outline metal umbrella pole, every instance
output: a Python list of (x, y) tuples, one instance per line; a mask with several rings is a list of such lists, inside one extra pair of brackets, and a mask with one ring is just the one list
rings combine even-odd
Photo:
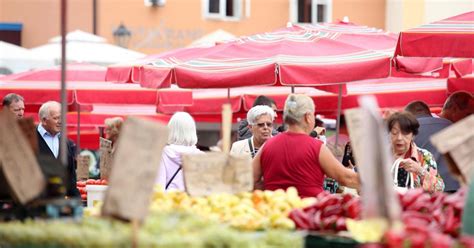
[(336, 129), (335, 148), (336, 154), (339, 140), (340, 122), (341, 115), (342, 109), (342, 84), (339, 84), (338, 98), (337, 109)]
[(66, 129), (67, 121), (66, 117), (67, 107), (66, 80), (66, 45), (67, 11), (66, 13), (67, 7), (67, 0), (61, 0), (60, 15), (61, 29), (60, 27), (61, 33), (61, 121), (62, 125), (61, 126), (60, 149), (60, 160), (63, 165), (67, 166), (67, 155), (68, 151), (67, 146), (67, 127)]

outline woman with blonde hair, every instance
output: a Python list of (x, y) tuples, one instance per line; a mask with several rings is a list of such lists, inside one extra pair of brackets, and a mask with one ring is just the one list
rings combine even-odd
[(291, 186), (296, 187), (301, 197), (313, 197), (323, 191), (324, 176), (326, 175), (336, 180), (341, 184), (349, 187), (358, 189), (360, 185), (358, 174), (353, 171), (344, 167), (332, 154), (322, 141), (313, 138), (309, 135), (314, 128), (315, 120), (314, 112), (315, 108), (313, 101), (310, 97), (302, 94), (292, 94), (286, 99), (283, 116), (284, 121), (288, 126), (288, 131), (280, 134), (267, 141), (257, 154), (253, 162), (255, 186), (259, 185), (263, 178), (263, 188), (267, 190), (285, 189)]
[(163, 150), (157, 180), (157, 184), (167, 191), (173, 189), (183, 191), (185, 190), (184, 184), (184, 180), (181, 168), (182, 164), (182, 154), (190, 154), (203, 153), (196, 147), (197, 139), (196, 125), (192, 116), (185, 112), (176, 112), (171, 118), (168, 124), (169, 132), (168, 139), (168, 143)]
[(115, 150), (116, 144), (116, 142), (118, 139), (123, 122), (123, 118), (119, 117), (112, 117), (114, 118), (109, 118), (105, 119), (104, 123), (105, 125), (105, 131), (104, 129), (105, 134), (105, 138), (111, 141), (112, 143), (112, 150)]

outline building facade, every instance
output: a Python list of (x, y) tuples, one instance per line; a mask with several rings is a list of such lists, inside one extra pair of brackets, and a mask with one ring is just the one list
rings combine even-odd
[[(133, 34), (128, 44), (129, 48), (148, 54), (153, 54), (177, 48), (186, 46), (195, 40), (218, 29), (222, 29), (235, 35), (249, 35), (255, 33), (269, 31), (286, 26), (286, 22), (330, 22), (340, 20), (347, 15), (353, 23), (385, 29), (385, 0), (68, 0), (68, 14), (67, 27), (68, 31), (79, 29), (106, 37), (110, 43), (114, 43), (113, 32), (121, 23)], [(60, 34), (60, 0), (0, 0), (0, 23), (22, 23), (22, 47), (31, 48), (44, 44), (52, 37)]]

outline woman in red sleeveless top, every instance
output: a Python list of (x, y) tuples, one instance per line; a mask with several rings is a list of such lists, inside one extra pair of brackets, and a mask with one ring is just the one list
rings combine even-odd
[(315, 107), (311, 98), (305, 95), (299, 94), (292, 94), (286, 99), (284, 110), (284, 121), (288, 126), (288, 131), (280, 134), (267, 141), (264, 146), (260, 149), (253, 161), (255, 187), (259, 188), (263, 180), (263, 188), (267, 190), (285, 189), (291, 186), (296, 187), (301, 197), (314, 197), (323, 190), (324, 174), (336, 180), (341, 184), (353, 188), (359, 188), (360, 184), (358, 174), (349, 169), (346, 169), (332, 154), (328, 148), (319, 140), (313, 138), (308, 134), (313, 130), (315, 117), (314, 115)]

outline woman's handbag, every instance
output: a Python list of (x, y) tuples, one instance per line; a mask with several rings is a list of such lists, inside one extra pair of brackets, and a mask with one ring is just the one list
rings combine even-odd
[(408, 191), (408, 189), (413, 189), (414, 187), (414, 178), (412, 173), (408, 172), (407, 171), (408, 175), (407, 178), (404, 184), (405, 186), (403, 187), (399, 186), (398, 176), (399, 172), (398, 174), (400, 164), (403, 159), (401, 157), (394, 162), (392, 166), (391, 171), (393, 177), (394, 185), (395, 190), (400, 193), (404, 193)]

